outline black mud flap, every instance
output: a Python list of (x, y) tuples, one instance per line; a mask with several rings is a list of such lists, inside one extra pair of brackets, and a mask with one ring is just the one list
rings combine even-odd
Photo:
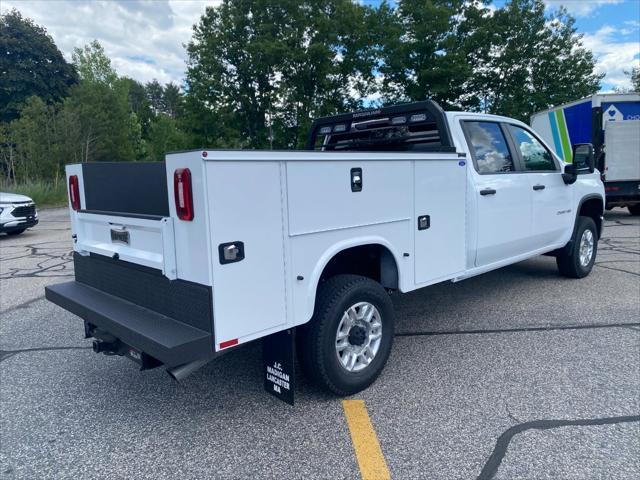
[(289, 404), (294, 406), (295, 378), (295, 329), (289, 329), (268, 336), (263, 338), (262, 342), (263, 352), (264, 376), (264, 388), (269, 393)]

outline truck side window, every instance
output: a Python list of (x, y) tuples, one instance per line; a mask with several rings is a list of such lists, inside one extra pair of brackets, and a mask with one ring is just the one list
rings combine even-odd
[(468, 140), (472, 147), (478, 173), (484, 174), (508, 172), (515, 170), (514, 162), (508, 148), (506, 140), (499, 124), (494, 122), (481, 122), (471, 121), (465, 123)]
[(551, 154), (529, 131), (517, 126), (509, 125), (513, 138), (523, 160), (526, 171), (553, 171), (557, 170), (555, 163)]

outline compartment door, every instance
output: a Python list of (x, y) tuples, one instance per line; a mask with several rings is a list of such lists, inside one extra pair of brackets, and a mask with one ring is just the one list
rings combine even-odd
[[(269, 330), (275, 331), (286, 324), (285, 268), (280, 162), (255, 162), (245, 161), (227, 162), (214, 160), (206, 163), (208, 200), (208, 211), (212, 253), (214, 319), (216, 350), (220, 350), (220, 344), (238, 339), (240, 343), (260, 336)], [(236, 260), (224, 258), (224, 248), (237, 249)]]
[(173, 220), (167, 217), (150, 218), (140, 218), (77, 212), (72, 211), (71, 215), (75, 220), (75, 235), (74, 250), (84, 256), (93, 253), (112, 258), (116, 257), (124, 261), (160, 270), (171, 280), (176, 279), (176, 265)]
[(466, 261), (465, 235), (466, 213), (466, 183), (467, 161), (457, 159), (438, 161), (416, 161), (414, 180), (415, 204), (415, 218), (413, 226), (415, 234), (415, 281), (416, 285), (438, 282), (464, 270)]

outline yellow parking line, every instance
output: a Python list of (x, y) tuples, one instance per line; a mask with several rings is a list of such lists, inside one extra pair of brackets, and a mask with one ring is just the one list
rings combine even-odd
[(380, 447), (379, 441), (371, 423), (365, 404), (363, 400), (343, 400), (343, 407), (350, 432), (356, 456), (361, 474), (362, 480), (389, 480), (391, 477)]

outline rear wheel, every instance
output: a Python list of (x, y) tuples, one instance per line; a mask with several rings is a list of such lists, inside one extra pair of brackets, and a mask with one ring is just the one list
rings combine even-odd
[(391, 350), (394, 331), (394, 315), (392, 303), (385, 289), (378, 283), (368, 278), (354, 275), (338, 275), (319, 285), (314, 314), (309, 323), (300, 328), (298, 339), (298, 354), (304, 372), (317, 384), (326, 390), (339, 395), (348, 395), (356, 393), (368, 387), (379, 376), (385, 365)]
[(573, 248), (570, 255), (565, 252), (560, 253), (556, 258), (558, 269), (562, 275), (571, 278), (582, 278), (588, 275), (592, 269), (596, 259), (598, 236), (596, 226), (592, 218), (583, 216), (578, 218), (578, 223), (573, 242)]
[(629, 204), (628, 209), (631, 215), (636, 216), (640, 215), (640, 204), (636, 204), (632, 205), (630, 205)]

